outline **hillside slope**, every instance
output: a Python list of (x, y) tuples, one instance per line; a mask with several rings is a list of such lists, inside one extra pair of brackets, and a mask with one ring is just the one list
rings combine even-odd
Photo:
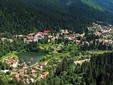
[[(34, 1), (22, 0), (24, 1), (17, 0), (13, 1), (15, 0), (1, 0), (0, 3), (0, 28), (1, 32), (8, 31), (6, 32), (15, 33), (13, 34), (18, 33), (23, 33), (27, 32), (26, 33), (35, 31), (43, 29), (48, 28), (50, 29), (63, 24), (63, 25), (67, 24), (68, 23), (67, 21), (69, 21), (69, 23), (73, 21), (67, 14), (63, 12), (59, 12), (56, 10), (53, 11), (52, 6), (47, 4), (43, 3), (43, 0), (41, 1), (37, 0), (36, 5), (33, 4), (35, 4), (35, 0)], [(66, 23), (65, 23), (64, 21), (66, 21)], [(64, 22), (64, 24), (62, 23)], [(39, 2), (41, 3), (38, 3)]]
[(100, 5), (100, 6), (104, 8), (104, 10), (105, 10), (113, 14), (113, 0), (95, 0), (96, 3)]
[[(88, 3), (78, 0), (0, 0), (0, 32), (4, 32), (5, 31), (14, 34), (22, 34), (20, 33), (26, 34), (30, 32), (35, 32), (39, 30), (48, 29), (61, 29), (59, 28), (73, 29), (79, 32), (86, 30), (87, 25), (95, 21), (103, 21), (109, 23), (113, 23), (113, 19), (112, 21), (113, 16), (111, 15), (112, 13), (100, 10), (102, 8), (103, 8), (100, 4), (96, 5), (93, 2), (89, 3)], [(89, 5), (91, 5), (91, 3), (94, 5), (93, 7)], [(95, 9), (95, 8), (99, 8), (100, 9)], [(110, 5), (109, 9), (111, 7)], [(90, 1), (92, 0), (88, 0)]]
[(113, 8), (113, 1), (111, 0), (106, 0), (108, 1), (104, 0), (59, 0), (59, 1), (67, 6), (69, 11), (73, 14), (76, 16), (74, 17), (79, 17), (83, 19), (85, 18), (86, 22), (88, 18), (89, 19), (91, 20), (94, 21), (96, 20), (97, 21), (102, 21), (106, 23), (113, 23), (113, 19), (112, 21), (113, 15), (113, 10), (112, 12)]

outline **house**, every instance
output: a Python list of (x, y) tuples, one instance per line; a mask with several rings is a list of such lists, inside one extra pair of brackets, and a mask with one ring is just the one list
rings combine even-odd
[(38, 67), (41, 69), (43, 69), (43, 66), (41, 65)]
[(38, 42), (44, 38), (43, 33), (44, 32), (38, 32), (34, 37), (34, 41), (37, 42)]
[(18, 66), (18, 61), (14, 63), (12, 64), (14, 65), (10, 65), (15, 68), (16, 67)]
[(19, 82), (21, 80), (19, 76), (20, 75), (15, 75), (16, 80)]
[(8, 73), (6, 72), (10, 72), (10, 70), (1, 70), (1, 72)]
[(6, 62), (7, 64), (13, 67), (17, 67), (19, 61), (18, 60), (14, 60), (12, 57), (10, 60), (9, 58)]
[(76, 39), (80, 40), (85, 34), (81, 34), (77, 33), (75, 36)]
[(7, 39), (8, 42), (12, 43), (13, 41), (13, 39)]
[(16, 35), (15, 34), (16, 38), (20, 38), (24, 36), (25, 35), (19, 34), (21, 35)]
[(26, 36), (26, 38), (24, 38), (24, 43), (34, 42), (38, 42), (44, 38), (44, 35), (48, 35), (46, 34), (50, 33), (50, 30), (44, 30), (43, 32), (39, 32), (35, 34), (36, 33), (31, 33)]
[(82, 41), (78, 40), (75, 40), (76, 43), (80, 43)]
[(26, 82), (27, 85), (28, 83), (29, 85), (30, 81), (27, 77)]
[(34, 41), (34, 37), (35, 33), (30, 33), (30, 35), (29, 33), (25, 39), (24, 37), (24, 43), (34, 42), (32, 41)]
[(3, 42), (8, 40), (6, 39), (8, 38), (1, 38), (1, 42), (2, 40)]
[(13, 41), (13, 39), (3, 38), (1, 38), (2, 43), (3, 42), (7, 41), (5, 42), (9, 42), (12, 43)]
[(49, 72), (45, 72), (47, 71), (43, 72), (43, 75), (46, 76), (50, 73)]
[(66, 29), (62, 29), (61, 32), (61, 34), (68, 34), (70, 32)]
[(50, 30), (46, 29), (48, 30), (44, 30), (43, 33), (46, 34), (50, 33)]
[(46, 77), (49, 73), (50, 72), (43, 72), (42, 76), (41, 74), (41, 79), (45, 79)]
[(35, 33), (31, 33), (27, 35), (27, 39), (30, 40), (34, 40), (34, 37)]
[(34, 82), (34, 79), (32, 78), (29, 80), (32, 82)]
[(35, 74), (37, 73), (37, 71), (33, 69), (32, 70), (31, 72)]
[(103, 34), (101, 32), (97, 31), (94, 33), (96, 36), (101, 36)]
[(29, 43), (29, 40), (26, 38), (24, 38), (24, 43)]
[(25, 78), (30, 79), (30, 77), (28, 74), (24, 75), (24, 77), (27, 77)]
[(18, 73), (23, 74), (24, 74), (25, 69), (24, 71), (24, 69), (20, 69), (19, 68)]
[(65, 37), (66, 38), (70, 40), (74, 40), (75, 39), (75, 35), (74, 34), (70, 34)]
[(32, 67), (34, 68), (34, 69), (42, 71), (43, 69), (36, 65)]
[(106, 44), (113, 44), (113, 41), (111, 40), (103, 40), (103, 43)]
[(34, 73), (32, 74), (35, 79), (37, 76), (37, 75), (38, 74)]
[(24, 72), (26, 75), (28, 73), (27, 69), (25, 69)]
[(27, 67), (27, 63), (25, 62), (23, 62), (22, 65), (23, 67)]

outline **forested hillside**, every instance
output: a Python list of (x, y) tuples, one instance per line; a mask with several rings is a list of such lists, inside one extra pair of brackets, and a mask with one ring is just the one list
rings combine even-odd
[(111, 14), (110, 10), (113, 10), (112, 6), (113, 8), (113, 2), (112, 4), (110, 0), (105, 1), (107, 0), (62, 0), (63, 3), (68, 7), (70, 12), (75, 15), (75, 17), (79, 19), (79, 20), (83, 19), (81, 20), (85, 19), (87, 23), (88, 19), (92, 21), (96, 21), (94, 20), (98, 21), (102, 21), (108, 23), (113, 23), (112, 17), (113, 19), (112, 12)]
[[(82, 1), (78, 0), (0, 0), (0, 32), (4, 32), (4, 31), (15, 34), (26, 34), (31, 32), (35, 32), (39, 30), (46, 29), (65, 29), (65, 28), (69, 29), (73, 29), (80, 32), (86, 30), (87, 25), (88, 25), (93, 22), (98, 20), (99, 21), (103, 21), (108, 23), (112, 23), (113, 22), (111, 14), (104, 11), (99, 10), (89, 6), (92, 3), (88, 3), (88, 5), (81, 0)], [(93, 6), (97, 7), (96, 5)]]
[(98, 55), (93, 55), (91, 58), (90, 62), (85, 62), (81, 65), (76, 65), (72, 62), (74, 62), (72, 58), (67, 58), (69, 57), (64, 58), (64, 59), (57, 67), (55, 72), (52, 72), (51, 70), (51, 74), (45, 79), (41, 81), (37, 81), (36, 84), (43, 85), (113, 85), (113, 66), (112, 68), (113, 62), (113, 53), (106, 53)]
[(113, 74), (113, 66), (112, 68), (113, 62), (113, 53), (108, 53), (106, 54), (107, 53), (100, 55), (96, 56), (92, 56), (91, 61), (89, 64), (88, 68), (85, 75), (84, 76), (86, 84), (87, 85), (113, 85), (113, 78), (112, 80)]
[(113, 0), (95, 0), (96, 4), (100, 5), (102, 7), (107, 11), (113, 13)]
[[(100, 10), (101, 11), (101, 14), (99, 16), (97, 16), (97, 18), (99, 18), (101, 21), (104, 20), (106, 23), (108, 23), (110, 22), (113, 23), (112, 18), (113, 16), (112, 15), (113, 15), (113, 0), (87, 0), (87, 1), (86, 0), (82, 0), (83, 2), (89, 6), (97, 10)], [(95, 17), (96, 18), (96, 17)], [(104, 18), (104, 19), (103, 18)], [(111, 19), (110, 19), (111, 18)]]

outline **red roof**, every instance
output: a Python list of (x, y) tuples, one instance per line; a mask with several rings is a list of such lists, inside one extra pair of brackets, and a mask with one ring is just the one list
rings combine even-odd
[(44, 33), (49, 33), (51, 31), (49, 30), (44, 30)]
[(36, 73), (36, 69), (35, 71), (33, 68), (32, 73)]
[(49, 72), (43, 72), (43, 76), (44, 74), (45, 76), (49, 74)]
[(33, 37), (35, 33), (31, 33), (27, 35), (28, 40), (29, 39), (33, 39)]
[(18, 72), (24, 72), (24, 69), (19, 69)]
[(67, 35), (67, 37), (74, 37), (76, 35), (72, 34), (68, 34), (70, 35)]
[(30, 78), (30, 76), (26, 74), (26, 75), (23, 76), (29, 78)]
[(43, 32), (39, 32), (36, 34), (41, 34), (42, 36)]
[(43, 75), (41, 75), (42, 80), (43, 79), (50, 73), (48, 72), (43, 72)]
[(19, 76), (20, 75), (16, 75), (15, 77), (18, 82), (21, 80)]

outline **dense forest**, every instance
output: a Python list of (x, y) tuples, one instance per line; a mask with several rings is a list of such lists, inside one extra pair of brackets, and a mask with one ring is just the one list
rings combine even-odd
[(64, 60), (59, 64), (54, 72), (53, 71), (49, 71), (51, 72), (49, 76), (45, 79), (40, 82), (41, 81), (37, 81), (36, 84), (41, 85), (112, 85), (113, 83), (113, 78), (112, 80), (113, 74), (113, 66), (112, 68), (113, 62), (113, 53), (104, 53), (106, 54), (94, 55), (92, 56), (90, 62), (85, 62), (81, 65), (75, 65), (73, 59), (71, 58), (67, 58), (69, 57), (64, 58)]
[(112, 23), (113, 22), (112, 18), (113, 16), (111, 15), (113, 14), (108, 11), (102, 11), (98, 9), (95, 9), (95, 7), (98, 8), (94, 3), (94, 8), (90, 6), (90, 0), (88, 4), (88, 5), (81, 0), (70, 0), (69, 2), (66, 0), (28, 0), (0, 0), (0, 32), (4, 32), (5, 31), (14, 34), (26, 34), (32, 32), (34, 32), (45, 29), (70, 29), (80, 32), (86, 31), (87, 25), (88, 25), (92, 22), (97, 21), (103, 21), (108, 23)]
[(91, 61), (88, 66), (88, 68), (85, 75), (84, 76), (85, 80), (87, 83), (85, 84), (90, 85), (113, 85), (113, 78), (112, 80), (113, 74), (113, 66), (112, 68), (113, 62), (113, 53), (104, 53), (106, 54), (95, 56), (96, 55), (92, 56)]

